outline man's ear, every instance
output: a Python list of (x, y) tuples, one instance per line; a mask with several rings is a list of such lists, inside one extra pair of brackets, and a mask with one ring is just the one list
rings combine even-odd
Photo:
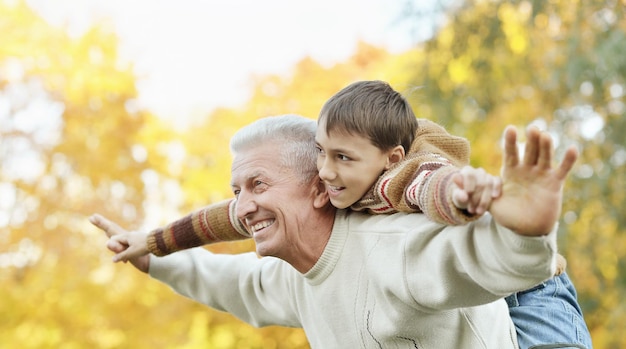
[(317, 183), (315, 187), (314, 188), (314, 197), (313, 204), (315, 208), (323, 208), (327, 206), (329, 204), (330, 200), (325, 186), (322, 180), (318, 177), (317, 178)]
[(405, 151), (403, 146), (399, 145), (389, 150), (388, 155), (387, 164), (385, 168), (385, 169), (389, 169), (392, 165), (401, 161), (405, 158)]

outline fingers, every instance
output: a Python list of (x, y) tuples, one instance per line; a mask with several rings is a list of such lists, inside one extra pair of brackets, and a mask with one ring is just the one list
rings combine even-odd
[(127, 249), (128, 246), (120, 242), (113, 239), (109, 239), (106, 245), (109, 250), (115, 253), (119, 253)]
[(526, 143), (524, 151), (524, 156), (523, 163), (529, 165), (533, 165), (536, 163), (540, 153), (540, 150), (545, 150), (540, 146), (541, 138), (542, 134), (538, 128), (533, 126), (528, 126), (526, 133)]
[(517, 145), (517, 131), (514, 126), (507, 126), (505, 130), (504, 135), (505, 145), (504, 158), (503, 162), (505, 167), (514, 167), (518, 165), (519, 161), (519, 157)]
[(467, 193), (464, 189), (464, 178), (460, 172), (457, 172), (452, 178), (454, 185), (452, 192), (452, 201), (454, 206), (460, 209), (467, 209), (468, 199)]
[(474, 168), (470, 166), (465, 166), (455, 175), (454, 180), (456, 187), (453, 192), (453, 202), (456, 207), (462, 209), (466, 209), (469, 213), (481, 215), (487, 211), (493, 199), (499, 197), (501, 194), (502, 183), (500, 178), (489, 174), (483, 168)]
[(95, 226), (104, 231), (108, 237), (112, 237), (112, 236), (126, 232), (125, 230), (116, 224), (102, 216), (98, 214), (95, 214), (89, 217), (89, 221)]
[(95, 226), (104, 231), (109, 238), (106, 245), (108, 249), (116, 254), (113, 258), (114, 263), (115, 262), (123, 260), (125, 261), (124, 256), (128, 248), (128, 238), (125, 230), (111, 221), (98, 214), (95, 214), (89, 217), (89, 221)]
[(468, 202), (469, 198), (467, 194), (464, 190), (458, 188), (458, 187), (454, 189), (453, 190), (452, 195), (452, 199), (453, 205), (459, 209), (467, 209), (468, 207)]
[(492, 197), (491, 192), (491, 188), (485, 188), (480, 194), (477, 201), (474, 205), (475, 209), (474, 208), (474, 213), (480, 215), (486, 212), (491, 202)]
[(538, 156), (537, 163), (538, 167), (543, 169), (547, 169), (551, 168), (552, 162), (554, 155), (554, 150), (551, 137), (549, 133), (545, 132), (540, 134), (539, 144), (540, 150)]
[(115, 253), (113, 260), (115, 263), (121, 261), (126, 262), (130, 261), (132, 265), (142, 272), (147, 273), (149, 269), (150, 259), (147, 255), (148, 251), (145, 247), (133, 247), (133, 236), (137, 236), (138, 240), (145, 243), (145, 236), (135, 232), (136, 234), (127, 231), (111, 221), (98, 214), (95, 214), (89, 217), (89, 221), (95, 226), (104, 231), (109, 238), (107, 242), (107, 248)]
[(471, 194), (471, 202), (469, 206), (469, 212), (474, 214), (481, 215), (486, 212), (490, 205), (494, 194), (494, 177), (488, 174), (482, 169), (476, 174), (479, 176), (474, 178), (475, 183), (474, 186), (474, 193)]
[[(536, 127), (530, 125), (527, 129), (527, 138), (524, 150), (524, 155), (523, 164), (527, 166), (536, 166), (540, 169), (551, 169), (554, 158), (554, 149), (552, 137), (548, 132), (541, 131)], [(518, 165), (519, 159), (515, 137), (516, 132), (510, 125), (505, 132), (506, 143), (505, 144), (505, 164), (510, 167)], [(566, 153), (566, 157), (563, 161), (561, 165), (562, 178), (564, 178), (571, 169), (578, 156), (576, 149), (571, 149)]]
[(502, 194), (502, 178), (500, 177), (494, 176), (493, 179), (493, 188), (491, 198), (494, 199), (495, 199), (501, 196)]
[(557, 176), (560, 180), (564, 180), (568, 174), (571, 170), (578, 157), (578, 151), (574, 146), (570, 146), (567, 150), (563, 159), (557, 171)]
[(126, 262), (131, 258), (126, 254), (128, 254), (128, 250), (125, 250), (125, 251), (118, 253), (112, 257), (112, 261), (114, 262), (118, 262), (123, 261), (121, 262)]

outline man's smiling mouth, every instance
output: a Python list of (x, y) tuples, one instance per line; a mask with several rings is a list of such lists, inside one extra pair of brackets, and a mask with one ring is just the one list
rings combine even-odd
[(251, 231), (254, 233), (267, 227), (273, 224), (276, 221), (273, 219), (269, 220), (265, 220), (257, 223), (251, 226), (250, 227)]

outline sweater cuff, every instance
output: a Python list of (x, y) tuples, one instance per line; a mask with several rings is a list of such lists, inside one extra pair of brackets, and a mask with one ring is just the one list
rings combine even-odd
[[(512, 247), (511, 251), (510, 260), (512, 264), (518, 263), (522, 264), (522, 259), (532, 258), (535, 262), (528, 265), (532, 268), (542, 265), (545, 266), (546, 279), (555, 274), (557, 263), (557, 239), (558, 223), (556, 223), (551, 231), (547, 235), (537, 236), (527, 236), (519, 234), (501, 225), (494, 223), (499, 234), (504, 242), (508, 245)], [(546, 264), (546, 251), (548, 249), (550, 261)], [(519, 261), (517, 261), (517, 256), (521, 256)]]
[(146, 238), (147, 248), (150, 253), (156, 256), (162, 256), (167, 255), (167, 252), (159, 248), (157, 241), (162, 238), (163, 234), (163, 229), (159, 228), (154, 230), (148, 234)]

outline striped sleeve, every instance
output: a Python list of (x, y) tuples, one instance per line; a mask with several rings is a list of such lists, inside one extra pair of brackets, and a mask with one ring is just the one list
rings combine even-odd
[(151, 231), (147, 237), (147, 242), (148, 250), (153, 254), (157, 256), (164, 256), (177, 251), (181, 250), (218, 242), (231, 241), (239, 240), (249, 238), (250, 236), (241, 223), (236, 217), (235, 212), (235, 199), (223, 201), (207, 206), (165, 226)]

